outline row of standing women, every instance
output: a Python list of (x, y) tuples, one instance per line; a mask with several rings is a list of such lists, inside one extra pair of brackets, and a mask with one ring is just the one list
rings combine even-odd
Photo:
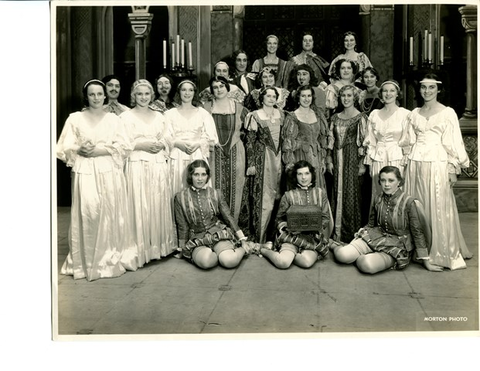
[[(136, 81), (132, 89), (132, 110), (123, 113), (120, 118), (103, 110), (106, 93), (104, 84), (97, 80), (88, 81), (83, 90), (87, 110), (70, 114), (58, 142), (58, 157), (72, 167), (72, 218), (70, 234), (70, 252), (62, 269), (63, 273), (90, 280), (121, 275), (126, 269), (134, 270), (150, 261), (196, 245), (184, 228), (190, 217), (182, 220), (177, 211), (177, 229), (174, 222), (173, 197), (193, 187), (189, 166), (195, 160), (204, 161), (203, 169), (214, 192), (199, 217), (204, 221), (208, 210), (222, 210), (231, 213), (238, 246), (244, 252), (223, 264), (230, 267), (239, 263), (238, 256), (260, 248), (255, 243), (262, 244), (262, 254), (269, 256), (266, 241), (276, 241), (275, 215), (282, 215), (280, 199), (289, 188), (281, 177), (301, 160), (311, 165), (320, 190), (326, 195), (325, 174), (333, 173), (329, 208), (333, 215), (333, 232), (309, 242), (325, 254), (324, 246), (330, 236), (337, 242), (334, 251), (356, 238), (362, 226), (361, 177), (368, 167), (373, 180), (371, 211), (382, 190), (378, 188), (380, 170), (386, 165), (394, 165), (405, 175), (405, 192), (423, 203), (427, 224), (432, 226), (432, 248), (429, 254), (432, 265), (454, 269), (465, 267), (464, 258), (471, 257), (461, 234), (452, 186), (462, 167), (469, 166), (455, 112), (436, 100), (442, 83), (433, 75), (425, 76), (420, 89), (425, 105), (410, 112), (396, 105), (401, 90), (394, 80), (384, 82), (379, 89), (383, 108), (373, 109), (376, 99), (370, 75), (378, 76), (372, 67), (362, 71), (367, 91), (361, 92), (352, 83), (351, 76), (356, 65), (344, 59), (339, 59), (337, 71), (346, 84), (326, 87), (325, 110), (315, 104), (316, 87), (300, 82), (304, 71), (315, 78), (306, 65), (297, 71), (299, 86), (291, 95), (296, 100), (296, 108), (288, 113), (277, 106), (282, 89), (266, 84), (253, 99), (259, 105), (250, 112), (231, 95), (232, 85), (222, 76), (211, 78), (209, 89), (211, 96), (204, 104), (204, 108), (196, 106), (197, 87), (190, 81), (182, 81), (177, 88), (177, 105), (162, 114), (151, 109), (154, 88), (145, 80)], [(176, 210), (195, 210), (202, 204), (190, 194)], [(202, 253), (196, 261), (197, 266), (212, 267), (212, 257)], [(275, 71), (265, 68), (259, 76), (275, 75)], [(362, 103), (372, 111), (369, 116), (359, 110)]]

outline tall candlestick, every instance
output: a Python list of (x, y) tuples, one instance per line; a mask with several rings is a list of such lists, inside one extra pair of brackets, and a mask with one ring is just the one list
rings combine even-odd
[(183, 37), (181, 40), (181, 67), (184, 68), (185, 66), (185, 45)]
[(171, 69), (173, 70), (175, 67), (175, 44), (173, 41), (171, 46), (172, 50), (171, 55), (172, 62)]
[(428, 30), (425, 29), (424, 35), (423, 52), (423, 60), (426, 62), (428, 62)]
[(177, 33), (176, 53), (176, 61), (178, 65), (180, 62), (180, 37)]
[(442, 35), (440, 39), (440, 65), (443, 65), (444, 63), (444, 36)]
[(433, 51), (433, 42), (432, 35), (430, 32), (428, 35), (428, 62), (431, 63), (432, 63), (433, 57), (432, 59)]
[(188, 50), (188, 67), (191, 69), (193, 69), (192, 50), (192, 45), (191, 41), (189, 41)]
[(413, 59), (413, 49), (414, 51), (413, 42), (413, 37), (410, 37), (409, 40), (409, 61), (410, 65), (412, 65), (414, 64)]
[(163, 68), (166, 69), (167, 67), (167, 43), (165, 39), (163, 41)]

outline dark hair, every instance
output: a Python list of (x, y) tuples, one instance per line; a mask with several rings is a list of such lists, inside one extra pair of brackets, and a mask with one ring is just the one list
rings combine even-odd
[(298, 87), (294, 93), (294, 96), (297, 107), (300, 105), (300, 94), (301, 92), (306, 90), (310, 90), (312, 94), (312, 100), (311, 105), (314, 105), (315, 99), (315, 93), (312, 85), (308, 84), (307, 85), (301, 86)]
[(225, 85), (228, 92), (230, 92), (230, 85), (228, 81), (225, 77), (221, 76), (213, 76), (209, 81), (209, 86), (211, 94), (213, 94), (213, 86), (212, 86), (214, 82), (219, 82)]
[(109, 82), (114, 79), (118, 80), (120, 83), (120, 79), (116, 76), (117, 75), (112, 74), (105, 76), (102, 80), (102, 81), (105, 85)]
[(264, 96), (265, 96), (267, 91), (269, 90), (273, 90), (275, 93), (277, 101), (279, 97), (279, 94), (277, 90), (274, 86), (268, 85), (266, 86), (260, 90), (259, 97), (259, 102), (261, 107), (263, 104)]
[(206, 169), (206, 172), (208, 177), (207, 182), (209, 181), (210, 177), (210, 170), (209, 166), (206, 161), (202, 160), (203, 159), (198, 159), (189, 164), (186, 171), (186, 180), (188, 185), (191, 186), (193, 185), (192, 176), (195, 171), (196, 168), (198, 168), (202, 167)]
[(399, 185), (400, 187), (403, 186), (404, 182), (404, 180), (402, 176), (398, 167), (394, 166), (385, 166), (380, 170), (379, 175), (378, 182), (380, 185), (380, 175), (383, 173), (394, 173), (394, 174), (399, 181)]
[(276, 75), (276, 70), (269, 67), (265, 67), (258, 73), (256, 83), (258, 87), (262, 87), (262, 78), (265, 73), (269, 73), (273, 75), (275, 79)]
[[(434, 79), (432, 80), (440, 81), (440, 79), (438, 75), (434, 73), (427, 73), (423, 76), (422, 80), (425, 79)], [(436, 83), (437, 87), (439, 93), (443, 91), (442, 86), (443, 84)], [(420, 82), (419, 84), (419, 88), (421, 86)]]
[(344, 40), (345, 38), (345, 37), (350, 35), (353, 36), (354, 36), (356, 45), (355, 44), (354, 50), (357, 51), (358, 39), (358, 37), (356, 33), (352, 31), (348, 31), (344, 33), (343, 38)]
[(296, 176), (297, 178), (297, 171), (302, 168), (307, 167), (312, 175), (312, 185), (315, 186), (316, 184), (316, 170), (312, 164), (305, 160), (298, 160), (293, 166), (289, 175), (290, 183), (295, 189), (298, 182)]
[(363, 78), (365, 73), (368, 72), (372, 73), (377, 78), (377, 82), (380, 81), (380, 76), (377, 70), (373, 67), (366, 67), (365, 69), (361, 71), (361, 75), (362, 81), (364, 84), (364, 80)]
[(157, 99), (160, 95), (160, 93), (158, 90), (158, 82), (161, 78), (165, 78), (169, 80), (171, 87), (171, 89), (169, 95), (170, 97), (174, 95), (174, 82), (172, 77), (171, 77), (167, 74), (161, 74), (155, 79), (154, 84), (155, 84), (154, 87), (155, 92), (157, 95)]
[(105, 97), (105, 102), (104, 100), (105, 105), (108, 101), (108, 98), (105, 84), (101, 81), (97, 79), (93, 79), (86, 82), (82, 90), (83, 96), (83, 100), (84, 106), (89, 107), (88, 96), (87, 92), (90, 85), (97, 85), (102, 87)]
[(318, 76), (316, 75), (314, 71), (309, 65), (305, 64), (301, 64), (295, 66), (290, 75), (289, 81), (289, 85), (288, 90), (292, 91), (297, 89), (299, 85), (297, 77), (298, 72), (302, 70), (309, 72), (310, 76), (310, 80), (309, 84), (313, 86), (318, 86), (319, 84)]
[(357, 63), (353, 61), (344, 58), (338, 60), (335, 64), (335, 75), (337, 75), (333, 77), (339, 80), (341, 79), (340, 71), (341, 69), (341, 65), (345, 62), (351, 63), (350, 64), (352, 68), (352, 82), (355, 81), (356, 76), (359, 68)]

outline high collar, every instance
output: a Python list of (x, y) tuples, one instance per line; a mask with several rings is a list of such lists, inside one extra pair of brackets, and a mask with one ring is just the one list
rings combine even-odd
[(307, 190), (313, 187), (313, 183), (308, 184), (310, 185), (304, 186), (303, 186), (297, 183), (297, 188), (304, 190)]

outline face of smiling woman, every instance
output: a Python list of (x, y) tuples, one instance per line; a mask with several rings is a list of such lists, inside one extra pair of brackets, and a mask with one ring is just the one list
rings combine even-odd
[(87, 95), (88, 103), (89, 107), (94, 108), (99, 108), (103, 106), (106, 97), (105, 96), (103, 88), (101, 86), (94, 84), (92, 84), (87, 87)]
[(437, 101), (438, 91), (438, 87), (436, 83), (422, 83), (420, 87), (420, 93), (425, 102), (433, 101)]
[(274, 90), (269, 88), (263, 98), (263, 106), (268, 107), (272, 107), (275, 105), (277, 98)]
[(347, 89), (343, 91), (340, 97), (342, 105), (346, 108), (353, 106), (354, 102), (354, 94), (352, 89)]
[(200, 189), (205, 186), (208, 180), (207, 170), (203, 167), (196, 167), (192, 175), (192, 183), (195, 188)]
[(340, 67), (340, 75), (342, 79), (351, 79), (353, 76), (353, 71), (352, 66), (350, 62), (343, 62)]
[(384, 84), (382, 87), (381, 95), (383, 100), (385, 104), (391, 103), (395, 103), (396, 100), (398, 96), (398, 92), (396, 88), (393, 84)]
[(344, 46), (346, 50), (354, 50), (354, 49), (356, 45), (356, 41), (354, 36), (352, 35), (346, 35), (344, 39)]
[(137, 106), (144, 107), (148, 106), (151, 101), (151, 92), (148, 86), (143, 85), (139, 85), (135, 90), (135, 103)]
[(181, 101), (185, 103), (191, 102), (194, 96), (194, 92), (195, 92), (193, 85), (192, 85), (189, 83), (185, 83), (181, 85), (181, 86), (179, 94), (180, 94)]
[(264, 72), (262, 75), (262, 82), (263, 86), (274, 85), (275, 81), (274, 75), (272, 73), (268, 72)]
[(363, 74), (363, 80), (366, 86), (369, 87), (373, 87), (377, 82), (377, 78), (374, 74), (369, 71), (368, 71)]
[(312, 102), (312, 94), (311, 90), (302, 90), (300, 93), (299, 98), (299, 102), (302, 107), (309, 108)]

